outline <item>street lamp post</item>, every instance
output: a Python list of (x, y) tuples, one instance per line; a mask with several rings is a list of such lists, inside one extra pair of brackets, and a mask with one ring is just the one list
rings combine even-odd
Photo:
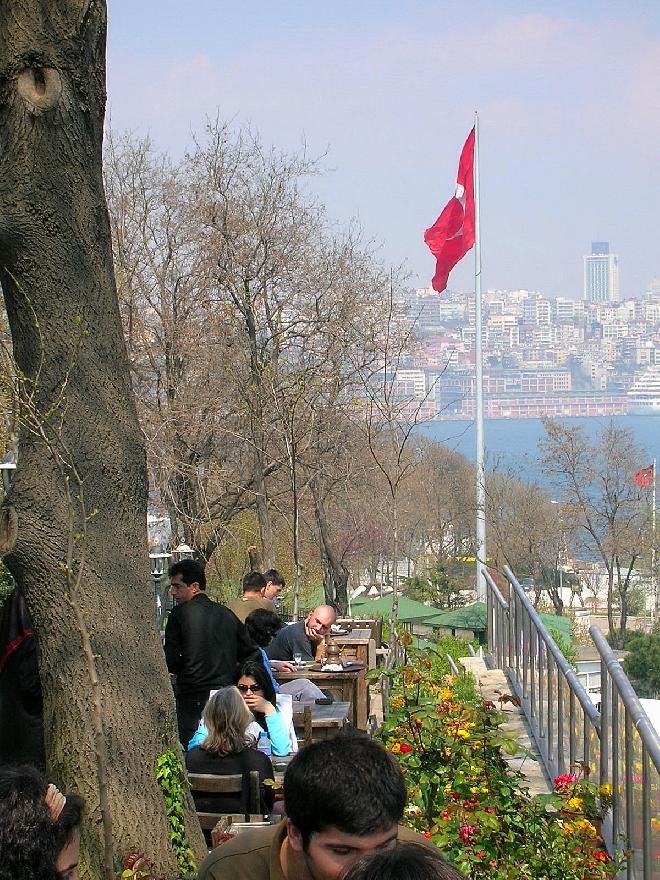
[(172, 555), (159, 546), (155, 548), (154, 552), (149, 554), (154, 592), (156, 615), (156, 621), (160, 631), (164, 621), (165, 615), (170, 609), (170, 604), (167, 599), (167, 593), (163, 594), (162, 583), (165, 572), (166, 560), (170, 559)]
[(187, 543), (183, 542), (178, 545), (172, 552), (175, 562), (180, 561), (184, 559), (192, 559), (194, 554), (192, 549)]

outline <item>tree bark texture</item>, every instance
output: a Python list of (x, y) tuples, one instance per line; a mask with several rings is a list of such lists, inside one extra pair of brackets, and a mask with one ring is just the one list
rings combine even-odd
[[(18, 515), (17, 539), (6, 562), (24, 591), (39, 637), (47, 757), (50, 771), (64, 789), (79, 792), (88, 802), (83, 827), (83, 877), (101, 877), (103, 848), (89, 659), (95, 662), (108, 764), (108, 803), (113, 825), (115, 862), (135, 847), (146, 851), (162, 874), (176, 873), (163, 795), (155, 778), (155, 758), (169, 748), (178, 749), (173, 701), (154, 615), (154, 604), (147, 563), (145, 454), (131, 391), (114, 281), (109, 226), (102, 181), (101, 162), (105, 92), (106, 9), (103, 0), (2, 0), (0, 7), (0, 278), (11, 328), (15, 363), (26, 378), (45, 431), (65, 452), (58, 466), (47, 443), (24, 425), (19, 438), (20, 461), (6, 502)], [(84, 555), (81, 584), (73, 598), (62, 569), (73, 533), (85, 531), (84, 517), (98, 510), (86, 527), (86, 538), (74, 540), (72, 570), (78, 572)], [(186, 802), (189, 838), (199, 853), (201, 837), (189, 797)], [(82, 648), (80, 619), (89, 631), (92, 652), (86, 661)], [(86, 509), (82, 511), (73, 474), (81, 475)], [(71, 478), (71, 501), (67, 500), (65, 477)]]
[(326, 576), (325, 581), (325, 592), (327, 604), (336, 604), (337, 611), (339, 616), (345, 616), (348, 608), (348, 590), (349, 572), (342, 559), (336, 551), (331, 539), (329, 525), (323, 499), (316, 483), (312, 481), (311, 488), (314, 501), (316, 518), (320, 537), (322, 553), (325, 563)]

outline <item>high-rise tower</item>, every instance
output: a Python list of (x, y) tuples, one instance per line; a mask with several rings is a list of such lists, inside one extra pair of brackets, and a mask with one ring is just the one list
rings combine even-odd
[(591, 254), (583, 256), (584, 266), (584, 299), (591, 302), (619, 301), (620, 297), (619, 270), (618, 256), (610, 253), (609, 242), (592, 242)]

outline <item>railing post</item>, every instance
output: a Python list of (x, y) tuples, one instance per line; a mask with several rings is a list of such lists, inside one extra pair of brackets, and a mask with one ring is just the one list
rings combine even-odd
[(577, 760), (576, 751), (576, 729), (575, 706), (575, 692), (569, 687), (569, 763), (572, 767)]
[(650, 776), (650, 765), (648, 752), (643, 742), (642, 745), (642, 812), (643, 834), (643, 877), (652, 877), (652, 834), (650, 800), (651, 795)]
[(601, 702), (600, 706), (601, 720), (601, 742), (599, 759), (600, 765), (599, 771), (600, 784), (606, 784), (609, 780), (609, 759), (611, 732), (611, 724), (610, 720), (611, 714), (609, 692), (609, 686), (607, 665), (605, 660), (601, 655), (601, 680), (600, 684), (601, 694)]
[(564, 751), (564, 702), (563, 687), (564, 677), (558, 668), (556, 677), (557, 683), (557, 769), (560, 774), (566, 771)]
[[(625, 740), (624, 751), (625, 773), (625, 788), (626, 792), (625, 799), (626, 806), (625, 825), (625, 844), (626, 850), (631, 851), (634, 845), (633, 834), (633, 812), (634, 808), (633, 769), (632, 726), (629, 712), (624, 703), (623, 709), (624, 717), (624, 730)], [(628, 880), (634, 880), (635, 873), (634, 866), (634, 858), (632, 854), (627, 860), (627, 874)]]

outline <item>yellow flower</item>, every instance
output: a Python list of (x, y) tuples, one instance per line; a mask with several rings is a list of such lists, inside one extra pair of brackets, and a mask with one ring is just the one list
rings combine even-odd
[(395, 743), (391, 745), (389, 749), (391, 753), (396, 754), (400, 753), (400, 743)]
[(587, 819), (582, 819), (575, 822), (575, 827), (589, 837), (595, 837), (597, 834), (595, 826)]
[(456, 730), (455, 736), (462, 739), (469, 739), (470, 735), (468, 731), (463, 728), (458, 728), (460, 729)]
[(655, 830), (660, 830), (660, 818), (658, 817), (653, 817), (651, 820), (651, 827)]
[(613, 793), (613, 789), (611, 784), (607, 783), (601, 785), (599, 789), (599, 793), (601, 797), (611, 797)]
[(567, 808), (575, 813), (583, 809), (583, 802), (581, 798), (577, 797), (571, 797), (567, 802)]
[(441, 691), (440, 696), (441, 699), (447, 701), (451, 700), (452, 696), (452, 691), (448, 689), (444, 689), (446, 690)]

